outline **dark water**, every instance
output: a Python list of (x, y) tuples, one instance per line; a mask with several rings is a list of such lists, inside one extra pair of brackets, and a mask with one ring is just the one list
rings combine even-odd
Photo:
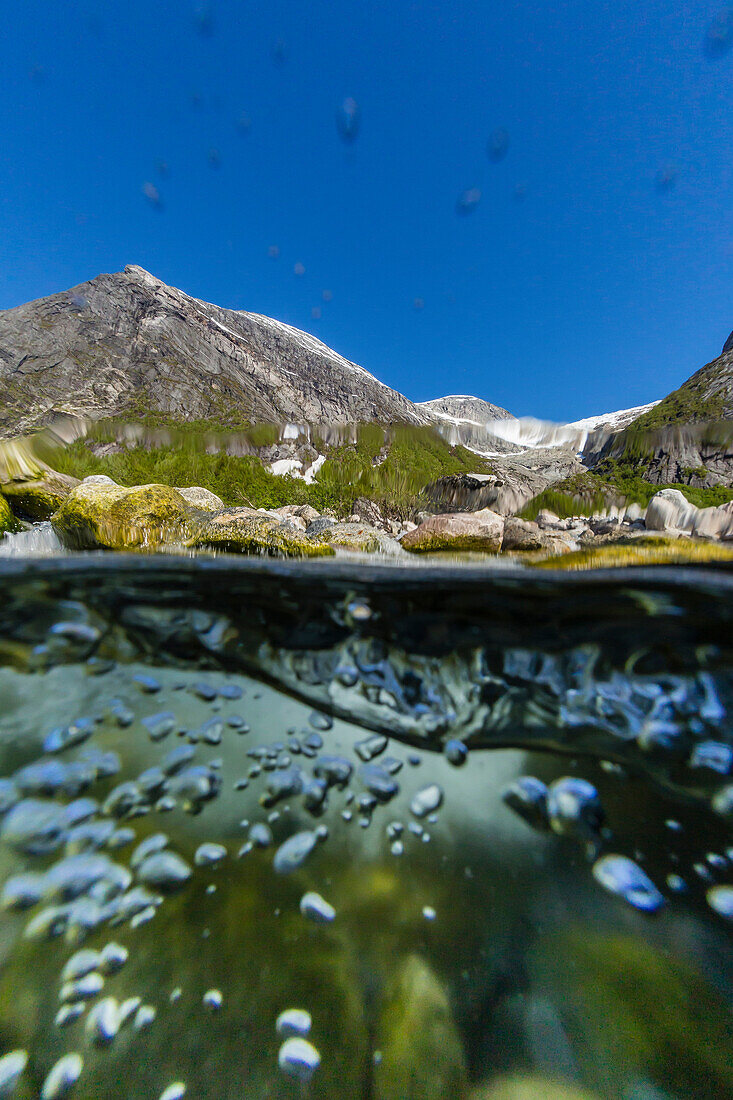
[(733, 676), (733, 576), (701, 570), (642, 570), (578, 576), (454, 570), (90, 555), (43, 561), (5, 560), (0, 571), (0, 1047), (0, 1095), (101, 1098), (352, 1098), (376, 1100), (580, 1098), (647, 1100), (733, 1096), (732, 962)]

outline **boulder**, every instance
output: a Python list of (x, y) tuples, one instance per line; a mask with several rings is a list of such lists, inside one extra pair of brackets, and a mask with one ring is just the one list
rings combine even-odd
[(654, 495), (647, 509), (646, 520), (646, 530), (674, 533), (682, 533), (699, 537), (727, 540), (733, 539), (733, 501), (721, 506), (699, 509), (689, 503), (680, 490), (666, 489)]
[(307, 537), (327, 543), (335, 549), (371, 553), (379, 551), (390, 554), (401, 553), (399, 541), (387, 534), (381, 529), (360, 521), (349, 520), (342, 522), (326, 516), (319, 516), (308, 524), (306, 531)]
[(234, 553), (258, 554), (287, 557), (312, 557), (333, 555), (334, 549), (323, 540), (310, 538), (287, 521), (250, 508), (243, 507), (227, 509), (206, 519), (206, 523), (186, 545), (195, 548), (205, 548)]
[(200, 524), (199, 515), (175, 488), (154, 484), (125, 488), (102, 476), (96, 476), (84, 480), (72, 490), (52, 518), (52, 524), (63, 544), (72, 550), (156, 548), (164, 544), (179, 543), (188, 539)]
[(673, 489), (663, 489), (653, 497), (648, 506), (646, 516), (646, 526), (648, 530), (665, 531), (679, 531), (692, 533), (695, 517), (698, 510), (684, 496), (681, 491)]
[(541, 509), (538, 513), (536, 519), (537, 524), (542, 528), (559, 526), (561, 522), (559, 517), (553, 512), (548, 509)]
[(320, 537), (336, 549), (369, 553), (380, 551), (386, 553), (401, 553), (400, 543), (382, 530), (360, 521), (348, 521), (341, 523), (333, 523), (325, 529)]
[(207, 512), (217, 512), (224, 509), (224, 503), (219, 497), (205, 488), (198, 486), (179, 488), (177, 490), (187, 503), (194, 507)]
[(694, 520), (693, 529), (693, 535), (701, 537), (712, 538), (724, 540), (733, 540), (733, 501), (724, 505), (698, 510)]
[(502, 547), (502, 552), (515, 551), (548, 551), (554, 553), (562, 553), (568, 551), (568, 543), (566, 538), (548, 531), (541, 530), (537, 523), (523, 520), (517, 517), (509, 517), (505, 520)]
[(504, 518), (486, 508), (478, 512), (446, 514), (433, 516), (421, 524), (413, 531), (406, 533), (401, 540), (403, 548), (412, 552), (445, 551), (478, 551), (498, 553), (501, 548), (504, 526)]
[(80, 483), (78, 479), (49, 469), (43, 476), (29, 480), (10, 481), (0, 486), (0, 491), (16, 516), (33, 521), (47, 520), (57, 511), (74, 488)]

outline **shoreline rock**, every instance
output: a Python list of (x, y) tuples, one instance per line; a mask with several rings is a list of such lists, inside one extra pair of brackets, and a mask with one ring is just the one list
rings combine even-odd
[(419, 525), (415, 530), (407, 532), (402, 538), (401, 544), (404, 549), (414, 553), (441, 551), (478, 551), (496, 554), (500, 553), (504, 531), (504, 518), (493, 511), (486, 509), (469, 513), (449, 513), (432, 516)]

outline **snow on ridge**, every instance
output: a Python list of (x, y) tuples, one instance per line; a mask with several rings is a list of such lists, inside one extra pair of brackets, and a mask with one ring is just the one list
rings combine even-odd
[(658, 405), (661, 401), (657, 400), (647, 404), (618, 411), (589, 417), (569, 423), (567, 427), (572, 427), (591, 430), (606, 425), (610, 427), (615, 426), (624, 426)]
[(307, 351), (314, 352), (329, 360), (336, 365), (368, 378), (383, 388), (395, 392), (389, 387), (364, 368), (346, 359), (331, 349), (321, 341), (304, 331), (264, 315), (239, 311), (245, 315), (270, 328), (285, 334)]

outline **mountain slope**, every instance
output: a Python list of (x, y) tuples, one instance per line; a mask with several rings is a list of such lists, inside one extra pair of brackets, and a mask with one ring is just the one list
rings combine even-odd
[(723, 353), (691, 376), (676, 390), (666, 396), (653, 408), (633, 422), (634, 431), (655, 429), (674, 424), (688, 424), (733, 418), (733, 333), (724, 346)]
[(54, 409), (92, 417), (162, 413), (179, 420), (216, 419), (222, 423), (304, 421), (329, 424), (365, 421), (427, 423), (431, 418), (407, 399), (306, 333), (266, 317), (204, 303), (166, 285), (139, 267), (129, 266), (121, 273), (103, 274), (71, 290), (0, 312), (0, 429), (22, 430), (46, 421)]

